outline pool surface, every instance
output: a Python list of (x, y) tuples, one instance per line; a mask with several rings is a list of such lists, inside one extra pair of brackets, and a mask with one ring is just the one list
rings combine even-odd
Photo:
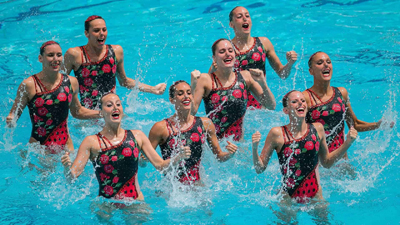
[[(2, 130), (0, 128), (0, 194), (0, 224), (84, 224), (107, 223), (97, 217), (98, 205), (103, 201), (97, 198), (98, 186), (91, 163), (86, 166), (85, 171), (75, 184), (66, 184), (59, 156), (44, 158), (38, 145), (26, 145), (32, 130), (27, 107), (14, 129), (6, 129), (5, 122), (21, 80), (42, 70), (38, 58), (40, 45), (47, 40), (54, 40), (60, 43), (64, 53), (68, 48), (87, 44), (83, 24), (88, 15), (99, 14), (106, 20), (108, 31), (107, 44), (118, 44), (124, 48), (125, 69), (128, 76), (150, 85), (166, 82), (168, 86), (180, 79), (190, 82), (190, 73), (194, 68), (206, 73), (211, 63), (211, 44), (219, 38), (234, 38), (233, 30), (229, 28), (228, 15), (233, 6), (241, 5), (248, 9), (253, 20), (252, 36), (266, 36), (271, 40), (282, 63), (286, 64), (285, 51), (295, 50), (300, 56), (288, 79), (282, 81), (267, 64), (267, 81), (278, 102), (276, 111), (249, 111), (245, 119), (245, 140), (234, 158), (224, 163), (217, 163), (208, 147), (202, 161), (201, 175), (206, 186), (194, 191), (188, 191), (171, 182), (152, 167), (139, 168), (139, 180), (146, 203), (133, 206), (134, 210), (117, 210), (109, 221), (114, 224), (128, 222), (136, 224), (281, 224), (278, 191), (281, 179), (277, 157), (274, 153), (267, 170), (258, 176), (254, 171), (251, 152), (251, 134), (259, 129), (264, 139), (271, 128), (288, 123), (279, 100), (291, 89), (303, 90), (312, 85), (312, 77), (308, 72), (307, 60), (315, 51), (324, 51), (331, 57), (333, 65), (332, 86), (343, 86), (349, 91), (352, 107), (359, 119), (373, 123), (383, 117), (384, 121), (397, 121), (399, 109), (400, 39), (399, 21), (400, 13), (400, 1), (337, 0), (295, 1), (237, 1), (233, 0), (213, 1), (75, 1), (0, 1), (0, 81)], [(391, 130), (384, 124), (380, 130), (361, 133), (348, 152), (350, 160), (328, 170), (320, 167), (323, 195), (328, 205), (325, 218), (317, 217), (312, 214), (319, 205), (295, 205), (292, 210), (299, 210), (297, 217), (298, 224), (398, 224), (400, 212), (399, 176), (400, 162), (399, 152), (400, 136), (398, 124)], [(140, 129), (147, 134), (154, 123), (172, 115), (174, 111), (167, 94), (159, 96), (131, 91), (118, 86), (116, 91), (122, 98), (127, 116), (122, 123), (125, 129)], [(68, 124), (76, 150), (84, 137), (99, 132), (99, 126), (76, 120), (71, 116)], [(197, 115), (205, 116), (205, 110), (202, 104)], [(21, 158), (20, 150), (28, 150), (26, 159)]]

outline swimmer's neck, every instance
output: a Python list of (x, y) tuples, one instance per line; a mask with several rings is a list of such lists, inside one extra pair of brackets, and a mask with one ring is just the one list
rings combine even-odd
[(47, 83), (54, 83), (60, 78), (61, 74), (60, 75), (59, 71), (50, 71), (42, 70), (41, 72), (37, 74), (37, 77), (41, 80), (46, 82)]
[(218, 67), (218, 69), (213, 73), (220, 79), (221, 83), (223, 81), (227, 81), (233, 72), (232, 68), (228, 67), (224, 68)]
[(111, 140), (121, 135), (121, 133), (124, 133), (125, 131), (125, 130), (121, 128), (120, 123), (118, 124), (110, 124), (106, 123), (101, 132), (101, 134), (107, 137), (111, 137), (113, 138), (108, 138)]
[(179, 127), (185, 127), (185, 125), (190, 123), (194, 117), (194, 116), (191, 115), (191, 111), (190, 109), (188, 110), (182, 110), (176, 111), (174, 115), (171, 118), (171, 120), (179, 124)]
[(332, 89), (331, 84), (330, 86), (330, 81), (324, 82), (315, 82), (314, 80), (314, 84), (310, 89), (320, 96), (323, 96), (331, 93)]
[(301, 137), (307, 129), (307, 124), (305, 121), (304, 117), (302, 118), (291, 118), (290, 116), (290, 121), (288, 125), (286, 125), (286, 126), (292, 134), (294, 138), (299, 138), (295, 136), (297, 136)]
[(89, 43), (87, 43), (86, 47), (85, 45), (86, 50), (88, 50), (90, 52), (94, 53), (96, 55), (100, 56), (103, 51), (106, 47), (106, 45), (102, 45), (101, 47), (94, 46), (96, 45), (92, 45)]
[(232, 40), (232, 41), (239, 49), (243, 49), (246, 46), (251, 46), (253, 41), (253, 38), (252, 38), (250, 33), (244, 33), (242, 34), (235, 34), (235, 36)]

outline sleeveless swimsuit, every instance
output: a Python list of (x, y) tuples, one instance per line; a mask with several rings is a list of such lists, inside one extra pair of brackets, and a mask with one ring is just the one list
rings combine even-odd
[[(254, 43), (252, 47), (248, 50), (245, 52), (240, 52), (240, 49), (235, 45), (234, 44), (235, 49), (240, 53), (236, 55), (235, 70), (238, 72), (243, 70), (254, 69), (259, 69), (264, 72), (264, 76), (266, 76), (265, 64), (267, 51), (266, 51), (258, 37), (254, 37)], [(261, 109), (262, 105), (249, 93), (247, 107), (253, 107), (257, 109)]]
[[(228, 87), (223, 87), (217, 76), (213, 73), (210, 75), (213, 81), (212, 84), (212, 89), (207, 97), (203, 98), (206, 112), (208, 117), (210, 118), (215, 125), (217, 137), (220, 139), (229, 136), (234, 135), (234, 140), (239, 141), (243, 134), (243, 120), (246, 112), (248, 95), (247, 85), (240, 72), (235, 73), (235, 81)], [(215, 82), (216, 87), (213, 86)]]
[(130, 130), (125, 130), (125, 135), (123, 140), (118, 145), (112, 145), (110, 141), (106, 137), (99, 133), (97, 135), (100, 147), (102, 142), (106, 147), (101, 149), (101, 151), (95, 160), (92, 161), (97, 179), (99, 183), (99, 196), (121, 200), (124, 199), (126, 200), (130, 198), (135, 199), (139, 196), (135, 185), (135, 181), (138, 169), (138, 161), (139, 151), (137, 142), (133, 134)]
[(165, 119), (166, 125), (169, 133), (168, 137), (164, 143), (160, 145), (161, 152), (164, 160), (168, 159), (172, 156), (178, 153), (181, 146), (189, 146), (191, 150), (191, 155), (189, 159), (183, 160), (178, 170), (178, 177), (180, 182), (187, 184), (189, 184), (194, 181), (200, 180), (199, 168), (201, 160), (202, 152), (203, 151), (202, 146), (205, 141), (205, 130), (202, 121), (200, 117), (194, 117), (194, 120), (191, 126), (185, 130), (177, 132), (174, 131), (172, 123), (169, 119)]
[(301, 139), (295, 139), (289, 130), (284, 126), (282, 127), (283, 137), (285, 142), (278, 154), (281, 172), (283, 176), (283, 190), (287, 192), (291, 197), (296, 199), (297, 202), (302, 203), (308, 202), (309, 198), (314, 197), (318, 191), (319, 186), (316, 177), (315, 169), (318, 167), (318, 154), (320, 142), (320, 139), (316, 130), (313, 124), (307, 124), (308, 128), (306, 133)]
[(328, 147), (329, 152), (334, 151), (342, 145), (344, 141), (344, 122), (345, 118), (346, 108), (345, 102), (341, 93), (338, 88), (332, 86), (333, 92), (333, 96), (327, 101), (323, 103), (316, 93), (309, 89), (306, 90), (309, 95), (311, 103), (313, 106), (309, 108), (309, 110), (306, 116), (306, 122), (309, 123), (320, 122), (324, 127), (326, 136), (326, 140)]
[(116, 81), (116, 72), (117, 66), (116, 57), (113, 49), (111, 45), (106, 45), (106, 53), (100, 61), (96, 62), (91, 62), (90, 58), (84, 45), (80, 47), (81, 50), (82, 64), (74, 73), (79, 83), (80, 96), (81, 100), (81, 104), (85, 107), (91, 109), (99, 109), (99, 102), (102, 96), (106, 94), (111, 92), (115, 93)]
[(32, 128), (31, 137), (40, 142), (41, 145), (45, 145), (51, 154), (54, 154), (63, 149), (69, 137), (67, 126), (67, 121), (69, 110), (69, 105), (72, 99), (72, 88), (68, 75), (62, 75), (59, 84), (53, 90), (47, 90), (46, 88), (36, 75), (31, 76), (34, 79), (36, 95), (27, 103), (32, 124)]

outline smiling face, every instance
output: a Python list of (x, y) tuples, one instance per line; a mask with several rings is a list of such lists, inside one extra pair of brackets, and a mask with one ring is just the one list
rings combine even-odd
[(176, 84), (174, 89), (173, 96), (170, 100), (171, 103), (174, 104), (176, 111), (182, 110), (183, 109), (190, 110), (192, 105), (193, 97), (192, 93), (191, 88), (187, 83), (183, 82)]
[(234, 29), (235, 33), (239, 34), (244, 33), (250, 33), (252, 25), (252, 23), (250, 15), (247, 9), (243, 7), (236, 7), (231, 13), (231, 20), (229, 25)]
[(108, 33), (106, 25), (104, 20), (99, 18), (91, 21), (90, 20), (90, 25), (88, 31), (85, 30), (85, 34), (88, 39), (88, 42), (93, 45), (97, 47), (101, 47), (104, 46)]
[(43, 70), (59, 71), (63, 59), (61, 47), (57, 44), (52, 44), (44, 47), (44, 49), (43, 54), (39, 55), (39, 61), (41, 62), (43, 66)]
[(287, 97), (287, 107), (286, 105), (283, 109), (284, 113), (289, 115), (290, 116), (300, 118), (305, 118), (305, 116), (307, 112), (307, 104), (303, 94), (301, 92), (297, 91), (292, 91)]
[(226, 40), (222, 40), (217, 43), (216, 46), (213, 57), (214, 62), (216, 62), (217, 66), (217, 68), (224, 68), (228, 67), (232, 68), (236, 59), (235, 57), (235, 53), (232, 45), (230, 41)]
[(123, 116), (123, 109), (120, 98), (115, 94), (106, 94), (101, 100), (101, 112), (106, 123), (120, 123)]
[(312, 56), (312, 57), (309, 70), (310, 74), (314, 76), (315, 80), (329, 81), (332, 77), (332, 71), (333, 69), (331, 60), (327, 54), (322, 52), (319, 52)]

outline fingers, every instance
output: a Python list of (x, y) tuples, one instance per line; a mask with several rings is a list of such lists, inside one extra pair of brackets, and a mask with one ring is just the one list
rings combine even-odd
[(13, 121), (13, 117), (12, 116), (8, 116), (7, 115), (6, 120), (7, 127), (11, 128), (15, 127), (15, 122)]
[(395, 122), (393, 120), (390, 124), (390, 128), (393, 128), (395, 124)]
[(237, 153), (236, 152), (238, 148), (236, 145), (228, 141), (227, 140), (228, 146), (227, 144), (226, 148), (229, 152), (231, 154)]
[(212, 65), (215, 69), (216, 71), (217, 69), (217, 65), (215, 61), (214, 62), (213, 60)]
[(181, 153), (183, 154), (183, 158), (185, 159), (189, 159), (191, 155), (191, 151), (189, 146), (185, 146), (181, 148)]
[(142, 155), (140, 156), (142, 160), (147, 161), (148, 161), (148, 160), (144, 154), (140, 154)]
[(262, 71), (259, 69), (249, 69), (250, 74), (253, 76), (257, 76), (258, 77), (263, 75), (263, 71)]
[(64, 167), (68, 167), (71, 166), (72, 163), (69, 156), (69, 154), (70, 154), (67, 150), (64, 155), (61, 157), (61, 161)]
[(288, 62), (293, 62), (297, 61), (297, 57), (298, 57), (296, 52), (294, 51), (290, 51), (286, 53), (286, 57)]
[(200, 76), (201, 74), (199, 70), (195, 70), (191, 72), (191, 77), (192, 79), (196, 79), (197, 80)]
[(252, 136), (252, 142), (254, 143), (258, 143), (261, 139), (261, 135), (259, 131), (255, 132)]
[(161, 95), (165, 92), (166, 88), (166, 84), (165, 83), (161, 83), (157, 85), (156, 84), (157, 94)]
[(351, 140), (352, 141), (353, 141), (357, 138), (358, 134), (357, 130), (352, 126), (349, 130), (348, 135), (347, 133), (347, 138)]

